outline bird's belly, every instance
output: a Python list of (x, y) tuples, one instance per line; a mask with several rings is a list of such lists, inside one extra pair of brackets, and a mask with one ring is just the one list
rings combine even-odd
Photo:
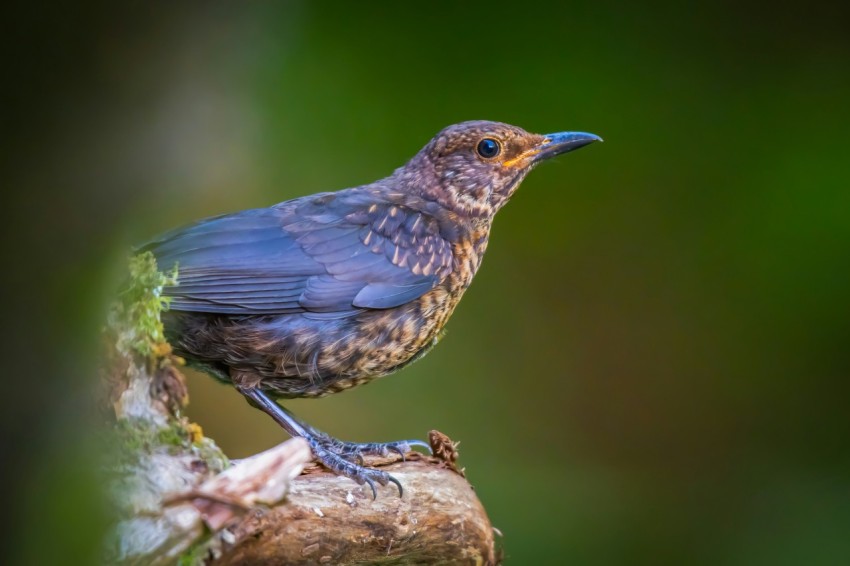
[(370, 320), (361, 326), (370, 344), (359, 362), (353, 368), (356, 375), (382, 376), (397, 370), (418, 357), (432, 346), (435, 342), (457, 303), (445, 289), (439, 288), (424, 295), (419, 299), (400, 308), (370, 313)]

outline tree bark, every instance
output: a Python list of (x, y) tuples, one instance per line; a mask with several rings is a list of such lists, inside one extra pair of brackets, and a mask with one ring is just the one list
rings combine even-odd
[(287, 502), (269, 510), (254, 512), (232, 530), (237, 542), (233, 548), (226, 549), (220, 559), (220, 564), (358, 564), (369, 563), (392, 564), (496, 564), (493, 531), (485, 511), (468, 482), (458, 473), (427, 458), (416, 461), (388, 464), (384, 469), (395, 476), (404, 486), (404, 495), (400, 498), (394, 485), (381, 489), (374, 501), (370, 490), (356, 485), (350, 480), (322, 471), (300, 475), (291, 485)]

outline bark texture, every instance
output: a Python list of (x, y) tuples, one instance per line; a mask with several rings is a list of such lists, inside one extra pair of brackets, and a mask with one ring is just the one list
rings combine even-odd
[(349, 480), (324, 472), (303, 474), (292, 483), (287, 502), (267, 511), (253, 513), (233, 529), (238, 544), (224, 552), (220, 564), (446, 564), (495, 564), (493, 531), (485, 511), (468, 482), (459, 474), (429, 459), (389, 464), (384, 469), (394, 475), (405, 487), (404, 497), (399, 497), (395, 486), (381, 488), (375, 501), (370, 493)]

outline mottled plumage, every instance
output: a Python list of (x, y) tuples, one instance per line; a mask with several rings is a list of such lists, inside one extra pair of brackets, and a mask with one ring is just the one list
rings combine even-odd
[(165, 327), (178, 353), (222, 378), (232, 381), (240, 391), (266, 410), (291, 433), (307, 437), (319, 461), (361, 483), (394, 481), (387, 474), (356, 465), (352, 460), (365, 453), (409, 450), (412, 442), (360, 445), (338, 442), (300, 422), (267, 398), (315, 397), (336, 392), (398, 370), (431, 347), (481, 264), (493, 216), (509, 199), (529, 170), (542, 159), (600, 139), (588, 133), (536, 135), (505, 124), (480, 121), (457, 124), (442, 131), (405, 165), (383, 180), (359, 187), (298, 198), (274, 206), (215, 217), (165, 235), (148, 245), (163, 268), (179, 264), (179, 285), (163, 290), (172, 300)]

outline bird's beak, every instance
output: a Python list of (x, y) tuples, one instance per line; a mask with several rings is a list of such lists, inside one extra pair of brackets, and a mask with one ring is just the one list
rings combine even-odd
[(597, 141), (602, 142), (602, 138), (594, 134), (581, 132), (559, 132), (545, 135), (543, 143), (537, 147), (538, 153), (533, 157), (533, 162), (538, 162), (582, 147)]

